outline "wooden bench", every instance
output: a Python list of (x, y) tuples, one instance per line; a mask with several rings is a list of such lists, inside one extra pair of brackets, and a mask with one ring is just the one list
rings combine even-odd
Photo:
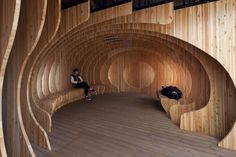
[[(84, 98), (85, 97), (84, 93), (84, 89), (78, 89), (72, 88), (74, 89), (69, 89), (59, 92), (58, 92), (46, 97), (47, 98), (40, 99), (36, 101), (39, 107), (43, 109), (45, 111), (52, 117), (53, 114), (59, 109), (64, 106), (73, 102)], [(105, 86), (103, 85), (92, 85), (92, 86), (96, 91), (97, 92), (93, 94), (104, 94), (105, 90)], [(47, 123), (49, 124), (44, 126), (46, 127), (44, 129), (49, 132), (51, 131), (51, 117)]]
[(157, 91), (157, 96), (159, 99), (163, 108), (168, 116), (170, 116), (170, 109), (173, 105), (177, 105), (181, 103), (180, 102), (174, 99), (171, 99), (161, 94), (161, 92)]
[[(41, 105), (40, 103), (41, 108), (48, 112), (51, 115), (59, 109), (65, 105), (73, 102), (84, 98), (84, 90), (82, 89), (69, 89), (67, 90), (63, 90), (65, 91), (58, 92), (47, 97), (41, 100)], [(92, 87), (95, 89), (98, 94), (103, 94), (105, 90), (105, 86), (103, 85), (93, 85)]]
[(184, 103), (183, 99), (178, 100), (178, 101), (174, 99), (171, 99), (161, 94), (161, 92), (157, 91), (157, 96), (160, 100), (161, 104), (164, 109), (166, 113), (174, 123), (179, 125), (180, 123), (180, 119), (182, 114), (185, 113), (195, 110), (196, 110), (196, 106), (195, 102), (189, 103)]

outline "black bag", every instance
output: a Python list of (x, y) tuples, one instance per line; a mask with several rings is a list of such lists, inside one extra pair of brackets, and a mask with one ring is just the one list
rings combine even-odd
[(177, 87), (173, 86), (169, 86), (165, 87), (162, 87), (161, 93), (165, 96), (166, 96), (171, 99), (180, 100), (178, 99), (182, 98), (182, 94), (181, 89), (180, 91)]

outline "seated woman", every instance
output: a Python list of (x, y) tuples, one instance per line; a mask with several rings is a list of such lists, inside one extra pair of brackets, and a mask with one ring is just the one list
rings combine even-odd
[(89, 91), (94, 92), (96, 91), (88, 85), (85, 81), (84, 82), (82, 78), (79, 74), (79, 73), (78, 69), (74, 69), (72, 74), (71, 75), (71, 83), (73, 88), (83, 88), (85, 93), (85, 96), (86, 100), (91, 100), (91, 97), (87, 94), (89, 94)]

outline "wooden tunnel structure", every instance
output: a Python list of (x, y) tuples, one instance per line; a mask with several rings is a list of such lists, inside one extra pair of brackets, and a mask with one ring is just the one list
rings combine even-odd
[(221, 0), (180, 9), (174, 11), (174, 2), (171, 2), (133, 11), (132, 2), (128, 2), (98, 11), (90, 12), (90, 0), (61, 11), (61, 0), (0, 0), (0, 7), (0, 86), (0, 153), (2, 157), (35, 157), (31, 144), (35, 144), (46, 149), (51, 149), (48, 133), (51, 129), (51, 118), (54, 112), (64, 105), (84, 96), (72, 90), (68, 76), (75, 67), (79, 68), (80, 74), (101, 93), (121, 92), (125, 91), (134, 92), (141, 92), (156, 97), (156, 91), (163, 85), (176, 85), (184, 92), (183, 105), (173, 105), (169, 107), (169, 113), (173, 121), (179, 124), (181, 129), (206, 134), (220, 139), (219, 146), (236, 150), (236, 7), (236, 0)]

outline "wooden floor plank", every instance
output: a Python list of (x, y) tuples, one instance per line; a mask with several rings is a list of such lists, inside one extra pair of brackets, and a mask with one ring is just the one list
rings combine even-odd
[(48, 135), (52, 145), (52, 151), (41, 150), (37, 147), (33, 147), (38, 157), (112, 157), (236, 157), (236, 151), (227, 150), (217, 147), (217, 143), (219, 139), (204, 135), (195, 133), (187, 132), (180, 129), (168, 119), (159, 104), (158, 100), (141, 94), (127, 93), (121, 93), (119, 94), (112, 94), (100, 95), (96, 97), (91, 101), (86, 101), (82, 100), (69, 105), (58, 111), (53, 117), (52, 132)]

